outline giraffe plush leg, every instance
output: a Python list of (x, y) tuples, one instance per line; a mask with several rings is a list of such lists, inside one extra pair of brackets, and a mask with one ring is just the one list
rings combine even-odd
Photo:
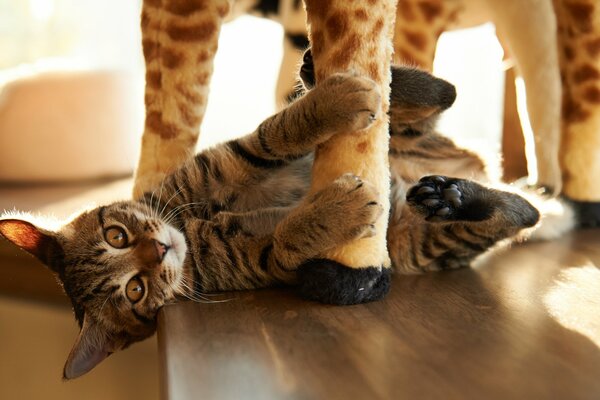
[(383, 93), (382, 110), (371, 127), (362, 131), (339, 133), (316, 149), (311, 189), (313, 193), (321, 189), (345, 173), (352, 173), (371, 183), (379, 193), (379, 201), (384, 207), (383, 216), (377, 219), (375, 226), (376, 233), (373, 237), (359, 239), (325, 253), (318, 259), (300, 266), (298, 278), (301, 292), (307, 297), (328, 303), (349, 304), (375, 300), (385, 295), (389, 287), (390, 263), (386, 243), (387, 217), (389, 210), (388, 122), (385, 116), (389, 108), (391, 41), (396, 0), (381, 0), (376, 2), (364, 0), (349, 1), (345, 0), (305, 0), (315, 69), (317, 87), (327, 76), (337, 72), (350, 70), (373, 79)]
[(558, 157), (560, 142), (560, 125), (559, 121), (561, 94), (556, 38), (552, 33), (556, 31), (556, 25), (554, 11), (551, 3), (534, 0), (509, 0), (505, 1), (487, 1), (493, 16), (498, 35), (514, 57), (519, 72), (524, 80), (527, 96), (527, 107), (534, 138), (538, 178), (537, 183), (541, 186), (548, 187), (559, 193), (561, 187), (561, 178)]
[(213, 60), (217, 47), (220, 28), (224, 17), (229, 11), (230, 5), (228, 0), (212, 0), (208, 1), (188, 0), (144, 0), (142, 11), (142, 29), (143, 49), (146, 66), (146, 79), (145, 96), (146, 116), (140, 157), (136, 173), (133, 196), (138, 197), (158, 184), (166, 174), (178, 166), (194, 152), (199, 134), (199, 127), (205, 111), (210, 80), (213, 68)]
[(564, 182), (564, 194), (574, 201), (583, 225), (600, 226), (600, 134), (600, 5), (596, 0), (580, 1), (554, 0), (558, 23), (559, 50), (561, 65), (563, 92), (561, 164)]
[(394, 57), (396, 63), (417, 66), (431, 72), (433, 68), (433, 64), (438, 38), (456, 19), (461, 9), (461, 2), (456, 0), (399, 0), (396, 12), (396, 20), (393, 37)]

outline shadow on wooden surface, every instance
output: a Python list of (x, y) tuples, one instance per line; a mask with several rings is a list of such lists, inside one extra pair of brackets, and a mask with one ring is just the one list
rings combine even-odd
[(163, 398), (177, 399), (206, 398), (233, 399), (316, 399), (371, 398), (398, 399), (431, 398), (457, 399), (556, 398), (583, 399), (600, 397), (600, 381), (596, 378), (600, 365), (600, 231), (583, 231), (561, 241), (529, 244), (498, 251), (478, 263), (475, 268), (416, 276), (395, 276), (391, 293), (384, 301), (356, 306), (338, 307), (303, 301), (290, 289), (227, 293), (216, 298), (232, 300), (216, 304), (183, 303), (164, 308), (159, 317), (159, 347)]

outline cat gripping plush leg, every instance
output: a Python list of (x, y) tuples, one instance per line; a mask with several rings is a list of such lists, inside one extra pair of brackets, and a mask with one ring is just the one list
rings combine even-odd
[[(343, 0), (306, 0), (305, 2), (313, 54), (317, 87), (327, 76), (340, 71), (351, 70), (373, 79), (381, 90), (383, 114), (387, 113), (389, 105), (391, 42), (396, 1), (384, 0), (376, 2), (361, 0), (351, 2)], [(387, 218), (381, 217), (376, 224), (377, 234), (372, 237), (358, 240), (325, 253), (321, 259), (304, 264), (299, 271), (300, 289), (307, 297), (325, 302), (348, 304), (374, 300), (382, 297), (388, 292), (391, 266), (387, 250), (385, 232), (387, 228)], [(353, 132), (337, 135), (317, 148), (313, 168), (311, 192), (317, 191), (343, 173), (350, 172), (361, 177), (375, 186), (380, 194), (380, 201), (384, 206), (384, 215), (388, 215), (389, 173), (387, 156), (388, 148), (388, 122), (386, 118), (380, 118), (368, 129), (362, 132)]]

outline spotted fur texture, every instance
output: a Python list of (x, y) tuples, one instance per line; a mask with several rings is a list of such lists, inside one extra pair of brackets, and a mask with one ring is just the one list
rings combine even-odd
[[(378, 232), (376, 222), (384, 211), (377, 188), (357, 175), (343, 174), (319, 190), (309, 191), (315, 148), (341, 132), (365, 130), (383, 118), (379, 88), (371, 79), (350, 74), (333, 74), (287, 108), (263, 122), (254, 133), (195, 155), (139, 200), (114, 203), (86, 211), (58, 230), (46, 229), (22, 218), (7, 216), (0, 219), (0, 234), (38, 258), (56, 273), (72, 303), (81, 331), (64, 367), (65, 379), (81, 376), (111, 354), (154, 333), (158, 308), (180, 298), (202, 301), (207, 292), (248, 289), (279, 285), (298, 284), (298, 289), (305, 297), (342, 304), (372, 301), (386, 294), (391, 270), (376, 266), (349, 270), (344, 265), (322, 257), (330, 250), (351, 241), (367, 240)], [(537, 223), (538, 213), (531, 204), (516, 194), (488, 188), (472, 179), (485, 180), (482, 162), (473, 154), (459, 148), (433, 131), (435, 117), (452, 103), (455, 95), (453, 86), (422, 71), (398, 67), (392, 72), (391, 149), (389, 156), (393, 180), (390, 222), (387, 237), (393, 262), (400, 273), (416, 273), (464, 266), (495, 243)]]

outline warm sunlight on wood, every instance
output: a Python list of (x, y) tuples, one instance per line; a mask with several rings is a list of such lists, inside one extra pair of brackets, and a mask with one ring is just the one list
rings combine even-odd
[(562, 270), (554, 285), (548, 290), (543, 300), (548, 312), (562, 325), (585, 336), (600, 347), (600, 321), (598, 317), (600, 313), (600, 270), (595, 266), (591, 264)]

